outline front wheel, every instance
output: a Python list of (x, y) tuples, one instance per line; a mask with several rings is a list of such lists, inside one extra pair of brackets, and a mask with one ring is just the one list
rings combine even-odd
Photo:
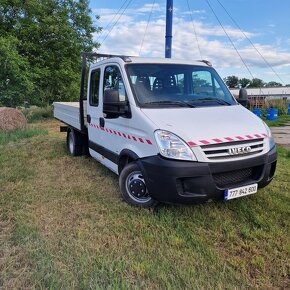
[(135, 162), (133, 162), (126, 165), (122, 171), (119, 177), (119, 183), (121, 194), (124, 200), (128, 203), (135, 206), (144, 207), (154, 207), (157, 203), (150, 195), (146, 186), (146, 184), (142, 174), (138, 166)]

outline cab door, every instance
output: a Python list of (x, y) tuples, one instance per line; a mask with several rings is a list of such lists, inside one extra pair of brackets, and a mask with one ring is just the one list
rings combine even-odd
[[(129, 125), (130, 114), (127, 116), (119, 116), (115, 118), (109, 118), (102, 111), (102, 115), (100, 119), (101, 129), (100, 144), (103, 149), (103, 154), (106, 159), (103, 163), (112, 170), (116, 172), (118, 171), (117, 161), (120, 153), (123, 149), (127, 148), (128, 138), (130, 138)], [(120, 102), (126, 101), (128, 99), (127, 95), (127, 91), (120, 68), (117, 64), (111, 64), (104, 67), (103, 80), (102, 90), (101, 94), (103, 99), (104, 92), (107, 90), (117, 90), (118, 92)]]
[(102, 115), (102, 107), (100, 99), (101, 85), (101, 68), (97, 68), (90, 71), (87, 98), (87, 119), (88, 127), (89, 147), (89, 151), (91, 156), (99, 161), (102, 161), (102, 156), (98, 153), (98, 149), (100, 145), (101, 136), (99, 120)]

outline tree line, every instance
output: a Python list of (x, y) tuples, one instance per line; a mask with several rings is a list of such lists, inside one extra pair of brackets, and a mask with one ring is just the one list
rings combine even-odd
[(79, 83), (81, 63), (80, 55), (81, 51), (91, 51), (99, 46), (93, 39), (93, 33), (98, 33), (101, 29), (96, 26), (92, 18), (88, 0), (32, 0), (28, 1), (18, 0), (1, 0), (0, 7), (0, 106), (9, 106), (14, 107), (25, 103), (37, 105), (46, 105), (58, 100), (67, 101), (77, 99), (79, 92)]
[[(246, 87), (252, 88), (271, 87), (281, 87), (283, 86), (281, 83), (273, 81), (268, 82), (264, 82), (262, 79), (256, 78), (251, 79), (245, 78), (240, 78), (240, 80), (237, 76), (233, 75), (225, 78), (224, 77), (224, 81), (229, 88), (248, 88)], [(288, 86), (290, 86), (290, 84), (285, 85)]]

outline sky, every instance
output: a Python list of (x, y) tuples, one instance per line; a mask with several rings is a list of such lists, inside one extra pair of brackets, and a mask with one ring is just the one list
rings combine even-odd
[[(234, 74), (240, 78), (259, 78), (266, 82), (275, 81), (285, 85), (290, 83), (290, 0), (173, 0), (174, 4), (173, 17), (173, 23), (172, 58), (194, 60), (206, 59), (210, 61), (218, 72), (223, 78)], [(166, 0), (110, 0), (91, 0), (90, 5), (94, 19), (96, 15), (100, 16), (99, 20), (95, 20), (95, 24), (103, 28), (102, 32), (94, 35), (94, 39), (102, 44), (98, 51), (103, 53), (131, 55), (145, 57), (164, 57), (165, 37)]]

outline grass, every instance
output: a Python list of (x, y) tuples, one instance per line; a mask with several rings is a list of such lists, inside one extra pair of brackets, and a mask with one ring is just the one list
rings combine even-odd
[(194, 206), (176, 206), (162, 205), (153, 210), (134, 208), (121, 201), (119, 195), (118, 180), (115, 175), (89, 157), (69, 157), (65, 151), (65, 135), (58, 132), (58, 123), (52, 120), (34, 124), (42, 129), (46, 128), (50, 131), (47, 136), (40, 135), (27, 139), (21, 146), (17, 146), (17, 142), (11, 142), (0, 146), (0, 288), (7, 289), (205, 289), (250, 289), (255, 288), (268, 289), (289, 287), (290, 229), (289, 217), (290, 169), (290, 152), (279, 147), (279, 161), (275, 179), (267, 188), (260, 190), (257, 194), (228, 202), (220, 202)]
[(48, 131), (46, 129), (40, 128), (30, 128), (26, 129), (21, 129), (11, 132), (8, 133), (0, 132), (0, 145), (6, 144), (12, 141), (16, 142), (22, 139), (30, 138), (34, 136), (40, 135), (44, 135), (48, 134)]
[(288, 123), (290, 122), (290, 115), (280, 115), (282, 116), (278, 116), (278, 119), (273, 121), (264, 120), (266, 121), (264, 122), (266, 122), (268, 126), (273, 127), (273, 126), (277, 127), (284, 126)]

